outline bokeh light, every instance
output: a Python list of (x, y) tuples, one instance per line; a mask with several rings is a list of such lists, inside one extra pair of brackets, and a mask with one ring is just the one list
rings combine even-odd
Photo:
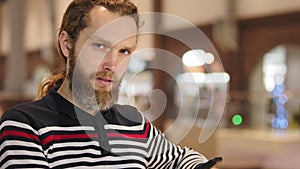
[(243, 120), (242, 116), (238, 114), (235, 114), (232, 118), (232, 123), (237, 126), (242, 124)]

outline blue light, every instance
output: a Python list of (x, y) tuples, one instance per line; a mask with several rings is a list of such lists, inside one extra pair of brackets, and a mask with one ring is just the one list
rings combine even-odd
[(285, 108), (283, 106), (279, 105), (278, 106), (276, 110), (276, 111), (278, 115), (278, 116), (282, 114), (285, 114)]
[(288, 99), (286, 95), (285, 94), (285, 85), (283, 84), (277, 84), (279, 85), (275, 85), (275, 87), (273, 91), (272, 90), (273, 100), (276, 106), (276, 115), (272, 120), (272, 127), (275, 128), (280, 129), (284, 129), (288, 128), (287, 111), (285, 107), (285, 103), (286, 104)]
[(272, 127), (275, 128), (282, 129), (286, 129), (288, 126), (288, 122), (286, 118), (280, 118), (276, 117), (272, 119)]

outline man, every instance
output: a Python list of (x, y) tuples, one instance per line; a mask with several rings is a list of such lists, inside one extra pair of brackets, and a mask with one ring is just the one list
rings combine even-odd
[(181, 168), (185, 169), (192, 168), (208, 168), (213, 165), (216, 161), (207, 161), (204, 156), (188, 148), (181, 148), (167, 141), (162, 134), (133, 107), (116, 105), (119, 85), (128, 65), (130, 56), (136, 47), (139, 24), (139, 19), (137, 15), (137, 8), (127, 0), (74, 0), (66, 10), (58, 37), (58, 51), (65, 61), (66, 67), (61, 74), (51, 77), (42, 84), (39, 93), (40, 99), (30, 103), (25, 103), (14, 107), (2, 116), (0, 130), (0, 168), (7, 168), (131, 168)]

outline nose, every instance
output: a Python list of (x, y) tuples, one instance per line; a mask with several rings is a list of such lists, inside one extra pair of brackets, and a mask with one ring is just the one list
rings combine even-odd
[(102, 62), (102, 68), (107, 71), (114, 72), (115, 72), (115, 71), (117, 67), (117, 56), (118, 55), (114, 54), (115, 53), (111, 51), (109, 52), (103, 57)]

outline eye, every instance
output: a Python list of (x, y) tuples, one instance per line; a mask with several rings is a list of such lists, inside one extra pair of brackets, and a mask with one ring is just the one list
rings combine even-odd
[(127, 49), (120, 49), (119, 52), (120, 54), (125, 55), (130, 55), (131, 54), (131, 50)]
[(105, 44), (97, 42), (95, 42), (94, 41), (93, 46), (98, 49), (102, 49), (105, 48)]

